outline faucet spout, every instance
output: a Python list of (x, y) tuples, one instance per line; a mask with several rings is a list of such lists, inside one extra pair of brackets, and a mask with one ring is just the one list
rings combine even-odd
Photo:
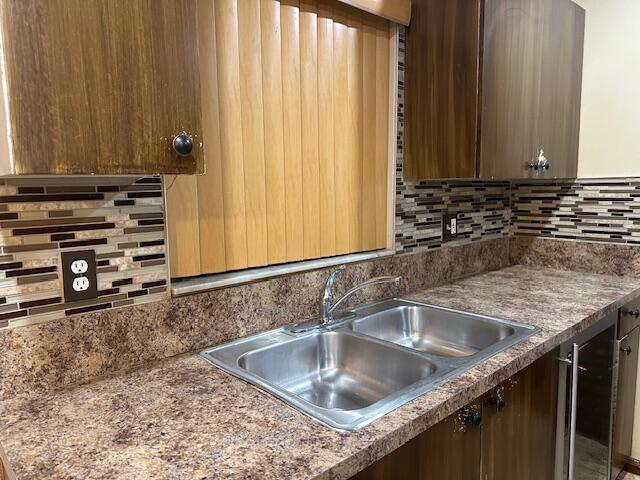
[(355, 294), (360, 291), (371, 286), (379, 285), (383, 284), (392, 283), (396, 286), (400, 286), (402, 280), (402, 276), (380, 276), (382, 277), (377, 277), (362, 283), (352, 288), (348, 291), (339, 299), (332, 305), (328, 312), (329, 315), (332, 319), (332, 314), (338, 307)]

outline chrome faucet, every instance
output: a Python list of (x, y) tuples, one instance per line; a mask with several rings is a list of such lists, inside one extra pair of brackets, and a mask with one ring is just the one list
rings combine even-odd
[(377, 277), (362, 283), (352, 288), (343, 295), (334, 304), (334, 296), (333, 289), (336, 278), (345, 270), (346, 266), (342, 265), (328, 275), (329, 276), (324, 287), (320, 304), (319, 326), (324, 326), (329, 325), (334, 322), (334, 313), (338, 307), (356, 293), (361, 290), (370, 286), (388, 283), (392, 283), (397, 286), (400, 285), (402, 277), (398, 276), (385, 276)]
[(304, 333), (308, 331), (333, 324), (335, 321), (334, 314), (337, 308), (357, 292), (367, 287), (380, 284), (392, 283), (399, 287), (402, 277), (398, 276), (385, 276), (377, 277), (362, 283), (354, 287), (348, 291), (335, 302), (333, 288), (337, 277), (345, 270), (346, 266), (342, 265), (330, 273), (326, 281), (323, 289), (319, 307), (319, 317), (311, 320), (300, 323), (288, 328), (291, 333)]

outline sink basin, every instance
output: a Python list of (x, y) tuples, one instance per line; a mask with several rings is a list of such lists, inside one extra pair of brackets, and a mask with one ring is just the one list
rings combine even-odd
[(239, 367), (256, 376), (295, 395), (320, 408), (350, 410), (365, 408), (415, 383), (426, 379), (436, 371), (437, 366), (426, 358), (400, 350), (342, 331), (318, 332), (318, 333), (244, 354), (238, 360)]
[(413, 349), (448, 357), (465, 357), (473, 355), (492, 346), (516, 333), (514, 326), (499, 320), (476, 315), (463, 313), (437, 307), (421, 305), (400, 305), (357, 320), (352, 323), (352, 329), (357, 332)]
[(281, 328), (207, 349), (200, 354), (214, 365), (268, 392), (316, 420), (336, 430), (343, 431), (356, 430), (466, 371), (486, 359), (531, 335), (536, 329), (527, 325), (400, 299), (394, 299), (354, 309), (344, 320), (327, 327), (301, 332), (295, 329)]

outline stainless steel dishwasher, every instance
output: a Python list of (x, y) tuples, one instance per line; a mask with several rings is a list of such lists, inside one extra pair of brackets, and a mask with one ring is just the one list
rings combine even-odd
[(614, 312), (593, 326), (562, 345), (560, 349), (560, 368), (558, 398), (558, 414), (556, 446), (556, 480), (609, 480), (611, 473), (612, 418), (614, 401), (616, 332), (618, 313)]

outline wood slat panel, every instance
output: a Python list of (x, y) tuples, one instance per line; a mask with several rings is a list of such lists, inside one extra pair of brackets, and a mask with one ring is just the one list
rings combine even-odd
[[(389, 129), (390, 121), (395, 122), (395, 115), (388, 116), (388, 112), (393, 109), (395, 103), (388, 93), (390, 89), (390, 53), (391, 31), (389, 23), (379, 19), (376, 32), (376, 136), (375, 162), (376, 178), (376, 248), (386, 248), (389, 233), (387, 213), (389, 209), (388, 204), (390, 200), (389, 187), (389, 161), (394, 162), (394, 153), (390, 155), (390, 151), (395, 153), (395, 140), (389, 140)], [(392, 190), (391, 195), (395, 195)]]
[(348, 68), (347, 76), (348, 90), (348, 148), (344, 155), (345, 159), (348, 163), (347, 168), (349, 201), (348, 205), (350, 234), (349, 250), (353, 252), (362, 250), (362, 180), (363, 158), (363, 38), (362, 19), (360, 13), (350, 9), (348, 16), (348, 38), (347, 42)]
[(282, 0), (281, 8), (282, 57), (287, 60), (282, 62), (282, 69), (283, 93), (286, 97), (283, 107), (285, 140), (284, 144), (286, 217), (287, 261), (294, 261), (303, 259), (303, 206), (302, 183), (302, 150), (301, 117), (300, 66), (300, 35), (299, 2), (292, 0)]
[[(196, 178), (199, 227), (199, 237), (206, 240), (199, 243), (200, 250), (199, 255), (201, 271), (210, 273), (226, 271), (225, 242), (225, 232), (220, 131), (220, 122), (216, 40), (214, 11), (213, 2), (198, 2), (201, 86), (202, 96), (202, 115), (203, 135), (206, 147), (205, 164), (205, 174)], [(200, 274), (199, 270), (191, 275)], [(188, 276), (184, 274), (176, 276)]]
[(225, 248), (227, 268), (231, 270), (246, 268), (248, 263), (246, 218), (245, 209), (244, 152), (242, 133), (241, 102), (240, 97), (240, 79), (237, 6), (236, 0), (215, 0), (215, 7), (218, 72), (218, 85), (220, 97), (220, 117), (225, 120), (220, 122), (223, 191), (225, 223)]
[(335, 172), (334, 139), (334, 105), (333, 101), (334, 89), (333, 79), (334, 63), (333, 36), (333, 10), (327, 2), (320, 1), (318, 5), (318, 88), (319, 118), (318, 125), (319, 133), (319, 163), (320, 185), (320, 219), (321, 229), (320, 236), (322, 256), (330, 256), (336, 253), (336, 205)]
[(264, 145), (265, 141), (263, 119), (262, 76), (261, 41), (260, 29), (261, 25), (259, 4), (252, 0), (238, 0), (240, 89), (244, 170), (245, 213), (246, 219), (247, 267), (262, 266), (268, 264), (267, 239), (266, 200), (265, 168)]
[(301, 85), (302, 141), (303, 175), (303, 252), (305, 258), (316, 258), (320, 256), (320, 206), (318, 113), (319, 109), (318, 100), (318, 43), (317, 2), (313, 0), (300, 0), (300, 29)]
[(200, 243), (198, 197), (197, 192), (197, 178), (193, 176), (165, 176), (166, 198), (168, 225), (168, 240), (171, 247), (170, 254), (170, 272), (172, 277), (183, 277), (197, 275), (201, 273), (200, 256)]
[(336, 210), (335, 211), (335, 222), (336, 254), (344, 254), (350, 252), (350, 203), (347, 174), (349, 161), (347, 154), (349, 148), (348, 93), (348, 55), (347, 48), (348, 38), (346, 9), (336, 5), (333, 26), (333, 51), (334, 63), (333, 80), (334, 96), (333, 100), (334, 112), (334, 145)]
[(168, 196), (170, 233), (173, 276), (189, 276), (320, 257), (385, 247), (387, 242), (390, 94), (390, 23), (337, 2), (324, 0), (231, 0), (201, 2), (199, 16), (201, 55), (207, 57), (202, 67), (203, 117), (207, 173), (201, 177), (180, 181)]
[(280, 16), (280, 3), (272, 0), (261, 0), (261, 26), (262, 42), (261, 47), (263, 63), (263, 96), (265, 139), (265, 158), (268, 258), (270, 265), (285, 262), (287, 257), (286, 218), (284, 147), (283, 116), (282, 71)]
[(361, 235), (361, 249), (366, 250), (373, 250), (376, 246), (376, 210), (377, 206), (376, 197), (376, 116), (377, 103), (376, 90), (377, 50), (376, 19), (367, 15), (363, 22), (363, 42), (362, 99), (363, 103), (362, 112), (363, 121), (362, 128), (362, 143), (361, 210), (362, 214)]

